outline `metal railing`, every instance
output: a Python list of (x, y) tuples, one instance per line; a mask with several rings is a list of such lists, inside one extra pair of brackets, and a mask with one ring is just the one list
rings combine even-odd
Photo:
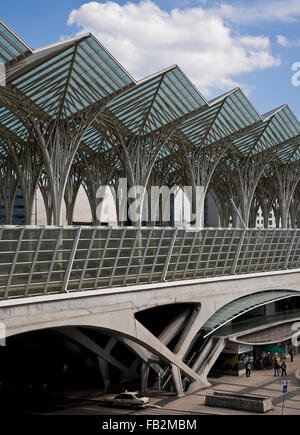
[(273, 271), (298, 268), (300, 264), (300, 230), (214, 229), (149, 228), (59, 227), (0, 227), (0, 299), (98, 289), (179, 280)]

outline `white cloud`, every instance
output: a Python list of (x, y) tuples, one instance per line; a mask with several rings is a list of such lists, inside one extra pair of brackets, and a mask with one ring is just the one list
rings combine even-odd
[(277, 35), (276, 37), (277, 41), (278, 44), (282, 46), (287, 48), (294, 47), (300, 47), (300, 41), (299, 39), (295, 40), (290, 40), (285, 37), (286, 36), (281, 35)]
[(268, 22), (280, 22), (291, 23), (299, 21), (300, 17), (300, 4), (299, 0), (255, 0), (250, 2), (241, 1), (232, 5), (224, 3), (219, 7), (214, 9), (214, 13), (233, 22), (240, 24), (245, 23)]
[(224, 19), (210, 9), (205, 9), (201, 7), (187, 8), (183, 10), (175, 9), (169, 12), (163, 11), (154, 3), (150, 0), (146, 0), (138, 4), (128, 3), (122, 6), (112, 1), (102, 2), (92, 2), (84, 4), (78, 9), (71, 12), (68, 21), (69, 25), (76, 24), (84, 32), (92, 32), (99, 40), (133, 76), (139, 79), (174, 64), (178, 64), (201, 91), (208, 96), (212, 88), (226, 90), (239, 85), (235, 77), (239, 74), (272, 67), (279, 65), (281, 61), (271, 54), (269, 37), (247, 35), (243, 36), (234, 34), (228, 25), (224, 25)]
[(288, 47), (290, 46), (290, 42), (285, 36), (281, 35), (277, 35), (276, 37), (277, 41), (278, 44), (284, 47)]

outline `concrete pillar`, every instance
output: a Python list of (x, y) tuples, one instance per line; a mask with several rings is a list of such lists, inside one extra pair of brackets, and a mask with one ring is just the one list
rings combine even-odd
[(213, 337), (210, 337), (201, 351), (192, 367), (192, 369), (196, 372), (198, 372), (201, 367), (205, 362), (206, 359), (213, 347), (214, 343)]
[(189, 394), (201, 388), (203, 388), (203, 384), (210, 387), (209, 381), (208, 383), (207, 377), (211, 369), (219, 356), (223, 350), (226, 344), (226, 338), (221, 337), (219, 338), (213, 338), (213, 345), (198, 373), (200, 378), (201, 378), (201, 382), (197, 381), (192, 382), (188, 390)]
[(146, 392), (148, 383), (149, 369), (149, 365), (145, 363), (143, 363), (140, 370), (140, 390), (141, 394), (144, 394)]
[(159, 336), (158, 338), (163, 344), (168, 345), (177, 334), (183, 329), (184, 325), (186, 322), (189, 314), (189, 310), (185, 310), (184, 312), (179, 314), (165, 329)]
[(105, 391), (109, 389), (110, 385), (110, 380), (108, 367), (108, 363), (104, 360), (102, 358), (98, 357), (98, 363), (100, 372), (104, 383), (104, 387)]
[(171, 364), (172, 378), (176, 392), (177, 396), (179, 397), (183, 397), (184, 395), (183, 387), (182, 382), (180, 368), (173, 364)]
[(146, 348), (159, 356), (165, 363), (174, 364), (179, 367), (182, 372), (186, 377), (192, 381), (197, 380), (202, 381), (193, 370), (184, 363), (183, 363), (182, 359), (175, 354), (158, 340), (158, 338), (156, 337), (139, 322), (135, 319), (134, 325), (135, 333), (139, 340), (144, 343)]
[(198, 332), (202, 325), (201, 326), (200, 320), (201, 322), (200, 314), (201, 308), (200, 303), (195, 309), (191, 315), (178, 341), (175, 347), (174, 352), (177, 356), (183, 358), (189, 347), (193, 339)]
[(109, 341), (105, 348), (105, 351), (106, 353), (110, 353), (114, 347), (117, 343), (117, 341), (113, 336)]

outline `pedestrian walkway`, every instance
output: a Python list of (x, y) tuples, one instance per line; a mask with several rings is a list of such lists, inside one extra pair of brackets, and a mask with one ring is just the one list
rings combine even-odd
[[(256, 413), (213, 407), (209, 407), (204, 404), (206, 394), (213, 393), (214, 391), (254, 395), (272, 398), (274, 409), (263, 415), (300, 415), (300, 354), (294, 357), (293, 363), (287, 362), (287, 377), (274, 377), (274, 370), (253, 370), (250, 377), (246, 377), (246, 372), (241, 376), (227, 376), (223, 375), (217, 378), (212, 377), (208, 379), (212, 386), (206, 389), (185, 396), (181, 398), (174, 397), (174, 392), (170, 392), (158, 390), (151, 390), (147, 392), (151, 404), (158, 407), (156, 410), (154, 407), (150, 413), (162, 415), (164, 409), (166, 415), (172, 415), (172, 409), (175, 415), (183, 411), (190, 413), (191, 415), (195, 413), (225, 415), (252, 415)], [(98, 390), (88, 391), (59, 392), (58, 397), (63, 396), (66, 398), (77, 400), (100, 401), (111, 394), (104, 394)], [(284, 396), (282, 380), (289, 380), (288, 391)], [(299, 373), (297, 378), (296, 374), (297, 369)], [(283, 403), (283, 396), (284, 398), (284, 408), (282, 407)]]
[[(160, 400), (154, 402), (161, 406), (166, 409), (178, 409), (217, 414), (233, 415), (250, 414), (249, 412), (239, 411), (222, 408), (218, 408), (208, 407), (204, 405), (205, 395), (215, 391), (246, 394), (268, 397), (272, 398), (274, 409), (264, 415), (281, 415), (283, 410), (283, 415), (300, 415), (300, 354), (294, 357), (293, 363), (287, 362), (287, 377), (274, 377), (274, 369), (264, 370), (256, 370), (252, 372), (250, 377), (246, 377), (246, 374), (238, 377), (234, 376), (223, 376), (216, 378), (208, 378), (213, 387), (202, 390), (190, 395), (175, 399), (170, 397)], [(282, 410), (283, 400), (283, 387), (282, 380), (289, 380), (288, 392), (284, 395), (284, 407)], [(299, 372), (298, 377), (296, 375), (297, 368)]]

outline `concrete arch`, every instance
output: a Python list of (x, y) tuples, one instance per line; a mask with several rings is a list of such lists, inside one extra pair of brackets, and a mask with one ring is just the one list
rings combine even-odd
[(181, 358), (172, 352), (132, 316), (130, 312), (122, 313), (115, 311), (102, 316), (84, 313), (71, 317), (65, 316), (65, 312), (61, 312), (61, 318), (54, 319), (50, 320), (49, 318), (44, 322), (33, 323), (26, 326), (22, 325), (13, 328), (7, 327), (7, 337), (23, 333), (47, 329), (55, 329), (68, 326), (75, 327), (96, 328), (112, 336), (126, 338), (139, 345), (155, 355), (166, 364), (174, 365), (189, 379), (199, 385), (199, 388), (206, 386), (194, 371), (182, 362)]
[[(205, 372), (198, 374), (191, 368), (186, 365), (183, 361), (190, 345), (209, 317), (223, 306), (246, 295), (255, 294), (263, 291), (280, 289), (287, 290), (293, 290), (300, 295), (299, 273), (293, 272), (262, 275), (263, 274), (222, 278), (210, 278), (188, 282), (167, 283), (154, 285), (143, 285), (130, 288), (123, 288), (56, 295), (48, 295), (19, 300), (10, 300), (0, 303), (0, 321), (6, 328), (7, 336), (48, 328), (57, 328), (65, 326), (99, 328), (109, 333), (127, 340), (155, 355), (157, 360), (163, 361), (167, 365), (185, 375), (195, 385), (201, 388), (208, 386)], [(139, 323), (135, 317), (135, 313), (155, 306), (166, 305), (175, 303), (201, 304), (201, 310), (195, 310), (188, 318), (176, 347), (172, 352), (165, 344)], [(221, 349), (224, 343), (220, 343), (210, 363)]]

